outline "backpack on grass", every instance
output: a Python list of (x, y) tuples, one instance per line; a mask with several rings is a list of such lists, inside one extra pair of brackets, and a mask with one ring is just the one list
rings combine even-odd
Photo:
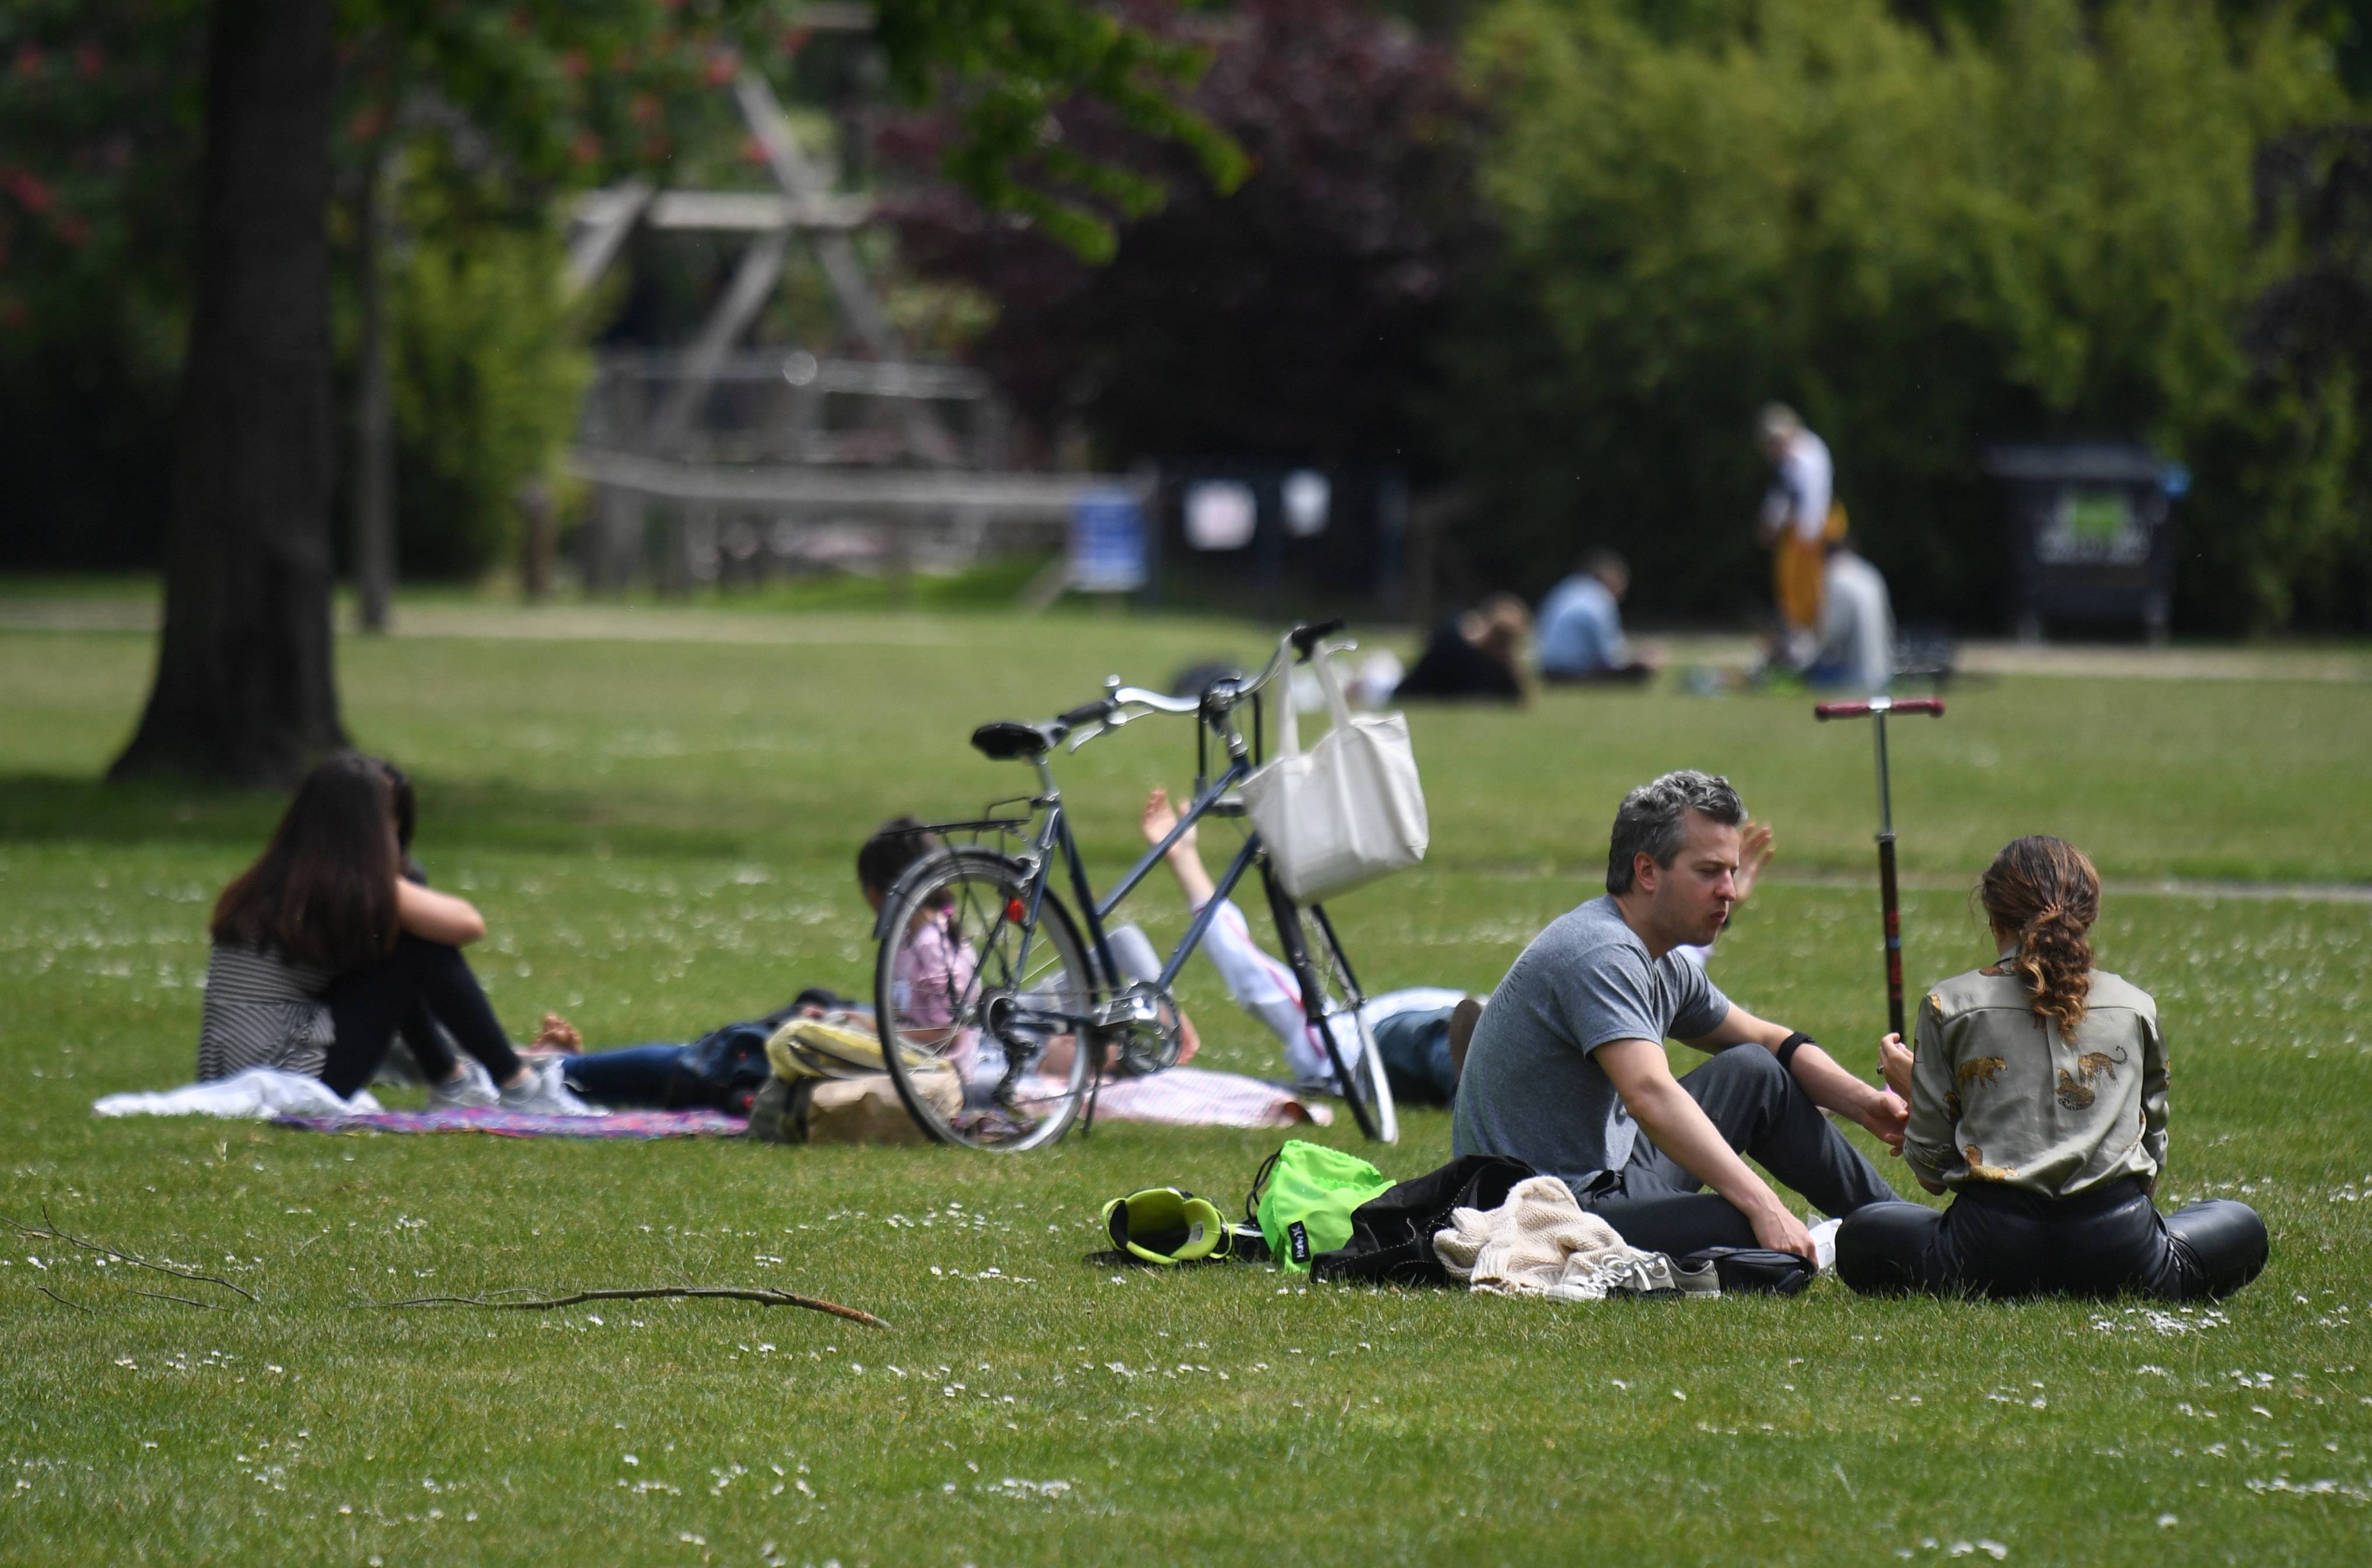
[(1315, 1256), (1342, 1247), (1353, 1234), (1352, 1214), (1367, 1201), (1387, 1191), (1393, 1184), (1367, 1161), (1342, 1151), (1299, 1140), (1289, 1140), (1257, 1171), (1246, 1204), (1247, 1218), (1257, 1223), (1272, 1255), (1286, 1272), (1308, 1272)]
[[(761, 1141), (798, 1144), (927, 1144), (931, 1137), (912, 1117), (890, 1079), (878, 1037), (864, 1024), (842, 1014), (818, 1018), (795, 1018), (779, 1027), (765, 1042), (764, 1052), (773, 1072), (751, 1103), (749, 1135)], [(909, 1081), (947, 1119), (960, 1113), (963, 1094), (960, 1077), (952, 1064), (932, 1062), (910, 1066)]]
[(1504, 1156), (1477, 1155), (1459, 1158), (1433, 1171), (1400, 1183), (1359, 1206), (1351, 1216), (1352, 1234), (1341, 1247), (1315, 1257), (1310, 1263), (1313, 1279), (1349, 1280), (1379, 1284), (1424, 1284), (1447, 1286), (1455, 1283), (1435, 1252), (1435, 1233), (1450, 1227), (1452, 1211), (1461, 1207), (1487, 1213), (1503, 1205), (1517, 1184), (1537, 1174), (1528, 1163)]

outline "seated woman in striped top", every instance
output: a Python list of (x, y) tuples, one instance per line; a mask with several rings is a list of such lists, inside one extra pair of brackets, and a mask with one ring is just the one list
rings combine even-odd
[[(406, 877), (406, 853), (413, 814), (410, 781), (389, 762), (345, 752), (320, 762), (304, 781), (261, 858), (224, 890), (215, 906), (200, 1045), (200, 1079), (221, 1078), (257, 1066), (317, 1076), (343, 1098), (368, 1084), (401, 1029), (429, 1079), (431, 1107), (491, 1106), (543, 1113), (599, 1115), (564, 1086), (557, 1063), (533, 1071), (518, 1059), (460, 950), (485, 935), (484, 920), (470, 903)], [(455, 1059), (436, 1026), (450, 1035), (474, 1061)]]

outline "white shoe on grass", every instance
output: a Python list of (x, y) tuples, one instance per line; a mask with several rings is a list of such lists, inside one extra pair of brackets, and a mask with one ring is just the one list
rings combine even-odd
[(1808, 1229), (1815, 1249), (1815, 1265), (1817, 1272), (1824, 1273), (1833, 1272), (1835, 1265), (1836, 1236), (1842, 1225), (1842, 1219), (1826, 1218)]
[(473, 1057), (460, 1057), (458, 1072), (451, 1078), (429, 1086), (427, 1106), (430, 1110), (490, 1108), (501, 1104), (501, 1095), (486, 1068)]
[(568, 1088), (564, 1081), (562, 1063), (556, 1061), (528, 1069), (529, 1076), (519, 1084), (499, 1090), (499, 1102), (505, 1109), (544, 1115), (594, 1117), (608, 1116), (608, 1110), (589, 1104)]

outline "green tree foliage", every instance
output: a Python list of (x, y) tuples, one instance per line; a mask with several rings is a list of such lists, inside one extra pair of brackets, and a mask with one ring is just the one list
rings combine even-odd
[(591, 369), (576, 312), (562, 298), (562, 248), (541, 227), (485, 229), (456, 237), (432, 228), (406, 257), (392, 281), (391, 378), (398, 445), (400, 535), (406, 569), (429, 576), (471, 577), (507, 559), (516, 540), (518, 483), (547, 470), (572, 430)]
[[(630, 177), (690, 186), (764, 183), (725, 87), (746, 64), (785, 80), (813, 50), (878, 49), (892, 83), (911, 103), (947, 105), (961, 128), (945, 148), (946, 168), (975, 199), (1086, 251), (1110, 253), (1110, 212), (1157, 206), (1161, 185), (1062, 145), (1051, 105), (1101, 100), (1133, 125), (1181, 141), (1211, 179), (1237, 179), (1241, 155), (1181, 100), (1202, 68), (1203, 50), (1090, 0), (882, 0), (870, 40), (810, 31), (802, 0), (337, 0), (336, 203), (341, 293), (352, 292), (354, 207), (367, 171), (390, 162), (433, 189), (438, 233), (398, 252), (400, 309), (431, 301), (462, 320), (496, 285), (493, 270), (522, 263), (521, 226), (547, 226), (568, 192)], [(163, 460), (188, 316), (209, 0), (13, 0), (0, 7), (0, 422), (31, 439), (13, 487), (34, 522), (0, 541), (0, 562), (127, 564), (155, 560), (166, 505)], [(495, 371), (488, 354), (528, 350), (516, 331), (470, 345), (452, 338), (449, 321), (396, 321), (401, 377), (469, 349), (478, 400), (555, 386), (553, 361)], [(464, 426), (442, 418), (406, 424), (404, 479), (435, 478), (437, 516), (458, 517), (450, 486), (471, 475), (491, 488), (459, 512), (506, 505), (519, 474), (498, 475), (493, 454), (524, 455), (507, 438), (431, 455), (418, 442)], [(406, 500), (402, 555), (407, 570), (475, 561)], [(490, 414), (503, 429), (565, 431), (541, 408)], [(416, 271), (441, 264), (468, 283), (424, 292)], [(398, 387), (403, 406), (424, 410), (441, 381)]]
[[(1099, 103), (1140, 134), (1189, 148), (1211, 183), (1225, 191), (1242, 181), (1250, 165), (1237, 143), (1182, 101), (1209, 62), (1204, 49), (1079, 0), (880, 0), (876, 21), (894, 85), (916, 107), (947, 100), (962, 128), (944, 156), (943, 169), (956, 184), (990, 210), (1024, 216), (1086, 260), (1108, 261), (1117, 243), (1108, 209), (1135, 218), (1159, 208), (1168, 190), (1163, 182), (1066, 138), (1057, 110), (1078, 99)], [(1137, 12), (1165, 15), (1171, 7), (1139, 4)]]
[[(1424, 384), (1457, 278), (1481, 244), (1471, 190), (1480, 116), (1458, 87), (1454, 55), (1353, 0), (1244, 0), (1190, 104), (1253, 156), (1256, 172), (1233, 191), (1205, 185), (1180, 150), (1136, 132), (1101, 105), (1072, 103), (1060, 118), (1066, 145), (1173, 193), (1160, 212), (1122, 219), (1115, 258), (1091, 266), (1043, 232), (1020, 231), (943, 184), (910, 192), (894, 208), (905, 258), (928, 276), (962, 281), (997, 304), (996, 320), (971, 349), (1040, 436), (1050, 441), (1064, 419), (1081, 419), (1108, 465), (1213, 457), (1408, 468), (1426, 443), (1412, 416), (1413, 389)], [(953, 128), (948, 116), (918, 116), (890, 125), (882, 137), (885, 165), (933, 163)]]
[[(1477, 22), (1468, 56), (1478, 90), (1501, 116), (1483, 185), (1505, 231), (1503, 263), (1459, 340), (1444, 416), (1455, 453), (1498, 494), (1471, 542), (1476, 552), (1534, 587), (1590, 541), (1629, 550), (1641, 600), (1669, 610), (1726, 614), (1762, 595), (1764, 569), (1748, 526), (1763, 475), (1749, 435), (1752, 409), (1770, 397), (1794, 401), (1835, 448), (1842, 495), (1907, 615), (1997, 626), (2004, 567), (1998, 494), (1977, 470), (1987, 440), (2051, 433), (2137, 435), (2215, 474), (2184, 520), (2189, 540), (2279, 557), (2284, 536), (2267, 486), (2296, 482), (2297, 450), (2270, 460), (2277, 424), (2256, 395), (2238, 332), (2285, 254), (2252, 231), (2251, 159), (2262, 143), (2340, 108), (2326, 46), (2277, 16), (2232, 25), (2206, 0), (2001, 0), (1981, 32), (1949, 17), (1930, 26), (1876, 0), (1504, 0)], [(2294, 559), (2250, 584), (2249, 619), (2276, 621), (2288, 606), (2269, 581), (2299, 569)], [(2198, 623), (2237, 586), (2193, 576), (2180, 612)]]

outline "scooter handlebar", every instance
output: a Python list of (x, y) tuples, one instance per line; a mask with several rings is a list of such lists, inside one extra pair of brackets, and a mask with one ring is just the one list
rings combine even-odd
[(1815, 718), (1823, 721), (1837, 718), (1856, 718), (1879, 714), (1942, 715), (1946, 709), (1941, 698), (1878, 699), (1862, 702), (1823, 703), (1815, 705)]

